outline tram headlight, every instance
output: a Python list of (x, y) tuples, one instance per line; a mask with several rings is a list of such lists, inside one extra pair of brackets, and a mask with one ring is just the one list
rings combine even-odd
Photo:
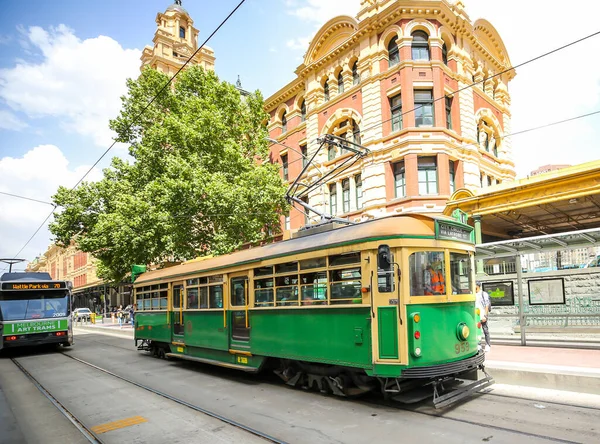
[(470, 333), (470, 330), (468, 326), (463, 322), (462, 322), (458, 324), (456, 332), (457, 336), (459, 340), (463, 341), (467, 340), (468, 337)]
[(418, 347), (414, 349), (414, 352), (415, 356), (419, 357), (421, 354), (421, 349), (422, 348)]

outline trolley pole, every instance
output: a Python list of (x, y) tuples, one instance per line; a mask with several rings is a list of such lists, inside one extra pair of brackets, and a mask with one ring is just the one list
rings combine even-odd
[(9, 265), (9, 273), (13, 272), (12, 271), (12, 266), (17, 263), (24, 262), (26, 261), (26, 259), (6, 258), (2, 258), (0, 261)]

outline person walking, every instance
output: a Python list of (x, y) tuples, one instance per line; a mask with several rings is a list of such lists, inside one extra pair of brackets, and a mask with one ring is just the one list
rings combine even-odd
[(123, 327), (123, 312), (122, 305), (119, 305), (117, 312), (117, 316), (120, 329), (124, 328)]
[(132, 327), (134, 326), (135, 307), (135, 306), (133, 303), (130, 307), (129, 314), (129, 320)]
[(491, 347), (490, 337), (488, 324), (487, 322), (489, 313), (491, 309), (491, 301), (488, 293), (483, 290), (480, 282), (476, 282), (476, 306), (480, 311), (480, 316), (481, 326), (484, 334), (485, 340), (486, 345), (484, 350), (486, 353), (490, 351)]

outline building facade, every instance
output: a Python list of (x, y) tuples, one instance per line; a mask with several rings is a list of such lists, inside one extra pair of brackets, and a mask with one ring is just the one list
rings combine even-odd
[(530, 172), (530, 176), (534, 176), (561, 169), (570, 167), (572, 165), (566, 164), (549, 164), (540, 167)]
[[(461, 1), (431, 0), (409, 1), (387, 0), (363, 0), (356, 18), (341, 16), (333, 18), (316, 33), (293, 80), (266, 100), (266, 110), (269, 114), (268, 130), (272, 142), (271, 157), (282, 164), (282, 178), (291, 182), (297, 177), (307, 160), (319, 149), (302, 180), (309, 183), (326, 174), (353, 155), (333, 146), (320, 146), (318, 138), (326, 134), (333, 134), (363, 145), (371, 152), (309, 195), (304, 200), (320, 211), (356, 221), (403, 212), (441, 213), (451, 195), (459, 188), (479, 188), (513, 180), (515, 173), (510, 140), (502, 135), (510, 133), (510, 99), (508, 85), (515, 75), (508, 54), (497, 31), (485, 20), (471, 21)], [(306, 223), (305, 209), (297, 207), (281, 222), (284, 229), (293, 231)]]
[[(175, 3), (169, 6), (164, 13), (158, 13), (156, 17), (157, 28), (153, 41), (153, 46), (146, 46), (142, 52), (141, 61), (142, 68), (149, 66), (172, 77), (196, 51), (199, 45), (198, 40), (199, 30), (193, 26), (193, 21), (188, 12), (183, 8), (181, 0), (175, 0)], [(194, 57), (189, 63), (201, 66), (207, 70), (214, 70), (215, 60), (214, 51), (205, 45)]]

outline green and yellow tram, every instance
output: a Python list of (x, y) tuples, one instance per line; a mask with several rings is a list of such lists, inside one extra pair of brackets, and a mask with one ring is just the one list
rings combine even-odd
[[(192, 260), (174, 267), (143, 273), (135, 282), (136, 313), (135, 320), (135, 341), (139, 349), (148, 350), (159, 356), (174, 357), (254, 372), (267, 368), (273, 369), (290, 385), (307, 386), (345, 396), (376, 390), (398, 400), (415, 400), (409, 389), (430, 387), (436, 406), (447, 405), (494, 382), (487, 374), (478, 381), (478, 369), (483, 370), (484, 354), (478, 350), (478, 315), (475, 310), (472, 227), (453, 220), (417, 215), (405, 215), (377, 219), (363, 223), (300, 236), (289, 240), (213, 258)], [(463, 380), (472, 380), (447, 393), (443, 390)]]

